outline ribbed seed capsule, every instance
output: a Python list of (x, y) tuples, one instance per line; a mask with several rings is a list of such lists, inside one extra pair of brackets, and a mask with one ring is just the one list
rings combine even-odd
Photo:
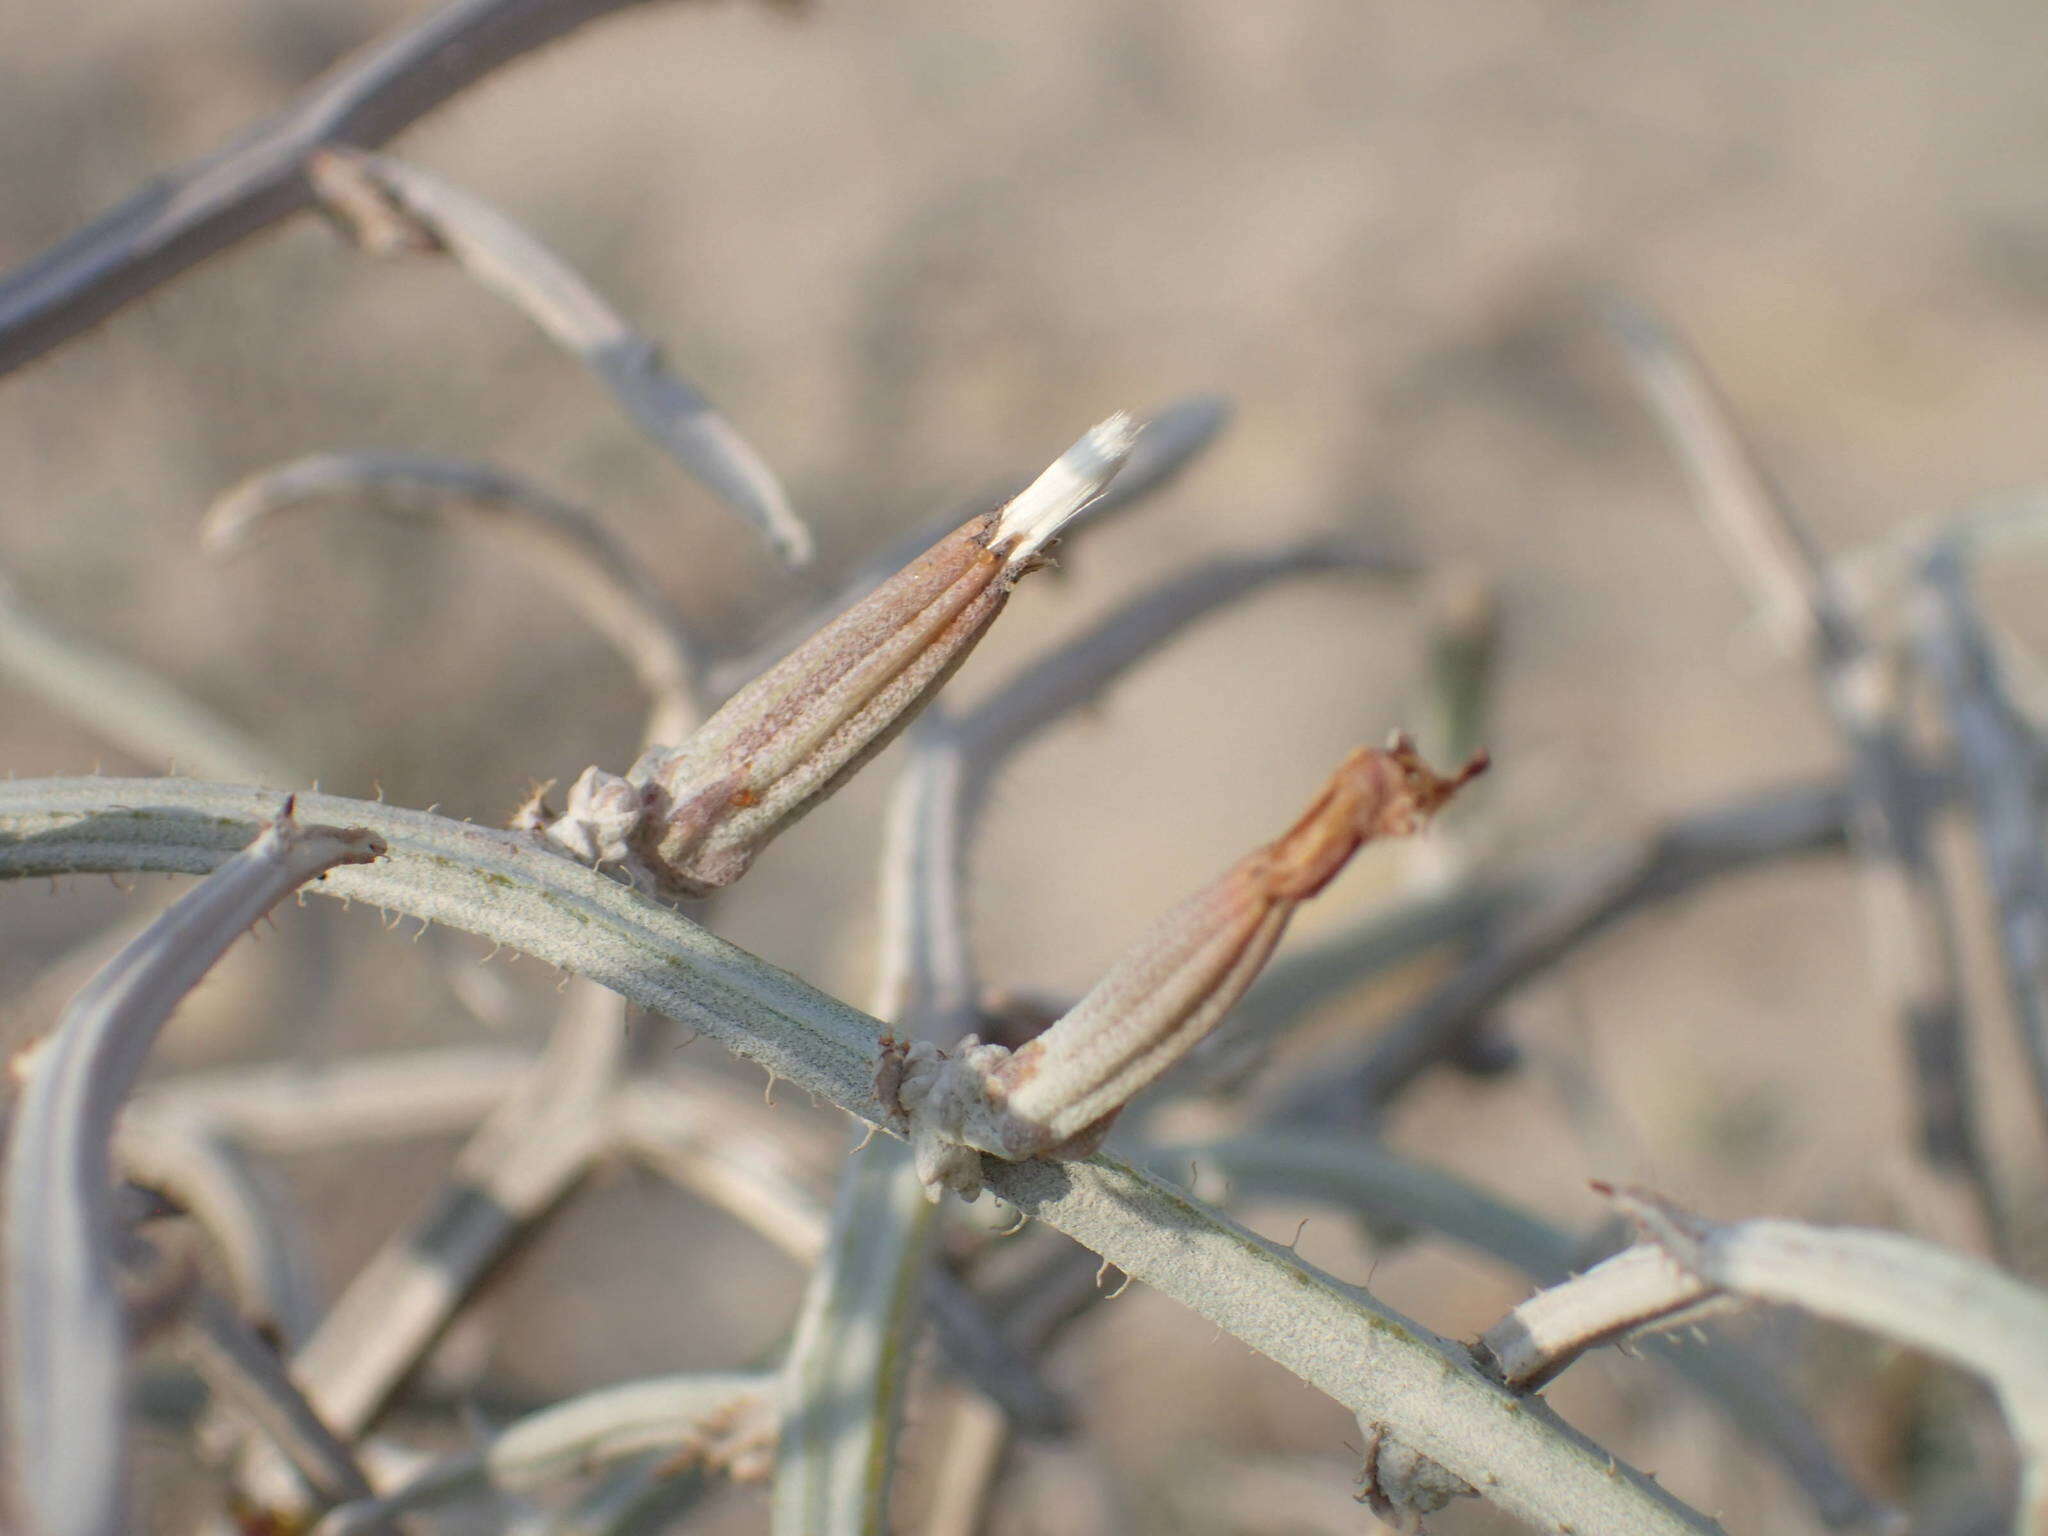
[(884, 1057), (883, 1074), (907, 1120), (930, 1193), (947, 1186), (971, 1197), (981, 1185), (978, 1151), (1015, 1161), (1044, 1153), (1076, 1157), (1092, 1150), (1119, 1109), (1213, 1029), (1263, 968), (1297, 905), (1321, 890), (1366, 840), (1413, 832), (1487, 763), (1482, 753), (1448, 779), (1428, 768), (1404, 736), (1385, 750), (1359, 749), (1346, 759), (1302, 817), (1282, 837), (1245, 857), (1216, 883), (1163, 917), (1072, 1010), (1014, 1053), (968, 1038), (949, 1056), (924, 1043)]
[(1068, 520), (1099, 495), (1128, 455), (1137, 434), (1130, 418), (1120, 413), (1091, 430), (1023, 493), (999, 510), (970, 520), (826, 626), (732, 698), (680, 747), (651, 747), (623, 779), (591, 768), (575, 783), (565, 815), (546, 829), (548, 837), (593, 862), (619, 862), (666, 895), (699, 896), (737, 881), (765, 845), (834, 791), (908, 724), (960, 665), (1006, 603), (1018, 579), (1045, 563), (1040, 550)]

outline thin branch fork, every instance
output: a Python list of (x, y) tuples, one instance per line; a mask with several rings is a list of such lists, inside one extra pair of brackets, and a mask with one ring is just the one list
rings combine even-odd
[(1644, 1233), (1645, 1243), (1525, 1302), (1482, 1336), (1481, 1347), (1509, 1386), (1532, 1387), (1552, 1378), (1583, 1350), (1647, 1326), (1665, 1328), (1721, 1301), (1786, 1304), (1924, 1350), (1985, 1378), (1997, 1394), (2023, 1458), (2017, 1536), (2048, 1533), (2048, 1296), (1987, 1264), (1890, 1232), (1823, 1228), (1790, 1221), (1755, 1220), (1723, 1225), (1706, 1221), (1647, 1191), (1598, 1189), (1610, 1194)]
[(454, 0), (424, 21), (340, 63), (310, 85), (279, 114), (253, 128), (219, 151), (164, 175), (94, 222), (0, 281), (0, 375), (15, 370), (206, 259), (315, 202), (306, 169), (314, 153), (332, 145), (377, 146), (499, 67), (583, 25), (645, 0)]
[[(1151, 1167), (1171, 1177), (1199, 1167), (1204, 1193), (1220, 1184), (1232, 1203), (1269, 1198), (1293, 1204), (1324, 1204), (1355, 1217), (1380, 1217), (1423, 1228), (1513, 1267), (1547, 1289), (1509, 1316), (1502, 1329), (1536, 1329), (1536, 1306), (1574, 1290), (1564, 1284), (1587, 1257), (1586, 1241), (1439, 1169), (1408, 1159), (1353, 1131), (1304, 1132), (1281, 1116), (1267, 1130), (1227, 1141), (1159, 1146), (1151, 1151)], [(1771, 1363), (1733, 1337), (1716, 1336), (1710, 1349), (1680, 1348), (1657, 1334), (1644, 1341), (1646, 1349), (1719, 1410), (1733, 1429), (1780, 1463), (1829, 1527), (1880, 1530), (1891, 1526), (1893, 1513), (1861, 1488)], [(1518, 1377), (1519, 1362), (1502, 1361), (1504, 1377), (1518, 1391), (1540, 1386), (1539, 1371)], [(1571, 1355), (1552, 1350), (1559, 1369)], [(1570, 1313), (1557, 1332), (1570, 1338)], [(1482, 1341), (1482, 1364), (1493, 1336)]]

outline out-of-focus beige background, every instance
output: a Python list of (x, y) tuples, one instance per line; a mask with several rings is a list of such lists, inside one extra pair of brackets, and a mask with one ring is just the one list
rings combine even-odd
[[(1147, 581), (1207, 554), (1328, 530), (1354, 531), (1499, 582), (1505, 627), (1491, 781), (1463, 827), (1504, 859), (1599, 842), (1740, 791), (1839, 766), (1806, 669), (1765, 643), (1583, 299), (1608, 284), (1655, 301), (1692, 334), (1820, 539), (1840, 551), (2043, 475), (2042, 381), (2048, 357), (2048, 49), (2031, 5), (1386, 4), (1341, 0), (881, 4), (658, 4), (611, 19), (493, 77), (391, 146), (507, 208), (591, 276), (770, 457), (817, 528), (828, 576), (908, 526), (1040, 467), (1095, 418), (1207, 390), (1237, 401), (1236, 426), (1174, 490), (1069, 548), (1063, 576), (1031, 581), (956, 686), (970, 696)], [(472, 526), (421, 529), (335, 506), (296, 517), (228, 564), (202, 557), (193, 532), (207, 500), (250, 470), (318, 448), (391, 448), (494, 460), (602, 513), (710, 635), (758, 637), (812, 591), (637, 435), (577, 365), (444, 262), (372, 262), (305, 216), (176, 282), (0, 386), (0, 565), (45, 618), (157, 669), (257, 733), (326, 789), (500, 820), (531, 781), (631, 759), (639, 711), (628, 674), (553, 593)], [(1964, 1213), (1911, 1167), (1896, 1035), (1876, 1003), (1854, 883), (1840, 861), (1741, 878), (1599, 942), (1511, 1011), (1532, 1060), (1509, 1080), (1429, 1082), (1397, 1120), (1397, 1143), (1579, 1227), (1598, 1216), (1588, 1178), (1646, 1182), (1713, 1212), (1883, 1223), (1966, 1241)], [(1425, 607), (1418, 593), (1322, 578), (1281, 587), (1200, 629), (1014, 765), (975, 857), (975, 936), (992, 984), (1079, 990), (1149, 917), (1281, 825), (1340, 752), (1416, 715)], [(102, 11), (23, 0), (0, 9), (0, 266), (19, 264), (159, 170), (216, 146), (346, 51), (427, 12), (396, 0), (139, 0)], [(1199, 1320), (1136, 1289), (1060, 1358), (1124, 1492), (1123, 1530), (1347, 1529), (1345, 1415)], [(520, 1258), (493, 1311), (493, 1382), (543, 1395), (655, 1368), (738, 1363), (780, 1337), (801, 1279), (753, 1238), (623, 1174)], [(473, 1034), (444, 979), (459, 938), (408, 944), (364, 913), (288, 912), (191, 1000), (162, 1051), (172, 1065), (349, 1052)], [(765, 856), (719, 916), (733, 939), (856, 1002), (868, 995), (876, 830), (892, 758)], [(1640, 1362), (1583, 1364), (1553, 1394), (1587, 1429), (1741, 1531), (1804, 1530), (1804, 1509), (1772, 1469)], [(1327, 1214), (1301, 1234), (1301, 1251), (1449, 1334), (1472, 1334), (1523, 1293), (1514, 1277), (1429, 1244), (1378, 1258)], [(1803, 1344), (1830, 1431), (1880, 1481), (1926, 1463), (1925, 1383), (1884, 1350)], [(446, 1147), (290, 1169), (317, 1220), (330, 1284), (426, 1197)], [(16, 998), (61, 948), (169, 886), (0, 890), (0, 998)], [(0, 759), (13, 774), (154, 771), (16, 689), (0, 690)], [(1327, 1466), (1327, 1498), (1265, 1525), (1216, 1496), (1202, 1525), (1169, 1491), (1234, 1456)], [(2040, 1148), (1998, 1012), (1980, 1026), (1999, 1153), (2038, 1195)], [(1302, 915), (1301, 939), (1394, 891), (1403, 859), (1381, 854)], [(2037, 566), (2016, 555), (1988, 583), (2003, 618), (2048, 639)], [(1001, 1531), (1069, 1530), (1046, 1488), (1071, 1471), (1030, 1461)], [(494, 964), (524, 1030), (549, 1016), (553, 976)], [(1333, 1009), (1322, 1037), (1371, 1030), (1392, 996)], [(720, 1506), (726, 1529), (759, 1529), (764, 1506), (744, 1493)], [(1250, 1219), (1284, 1240), (1301, 1213), (1263, 1208)], [(1505, 1528), (1462, 1508), (1442, 1530)]]

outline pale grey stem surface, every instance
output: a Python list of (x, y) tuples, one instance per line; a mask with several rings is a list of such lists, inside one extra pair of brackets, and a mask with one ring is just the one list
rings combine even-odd
[[(935, 1224), (908, 1147), (893, 1139), (876, 1139), (853, 1152), (841, 1177), (830, 1236), (814, 1270), (783, 1374), (783, 1417), (772, 1510), (774, 1536), (883, 1536), (889, 1528), (889, 1498), (910, 1364), (924, 1313), (920, 1291)], [(971, 1023), (972, 973), (965, 943), (956, 760), (942, 727), (922, 727), (892, 801), (881, 857), (881, 915), (875, 1011), (915, 1037), (950, 1046)]]
[(825, 1246), (830, 1219), (812, 1148), (794, 1146), (790, 1128), (766, 1125), (727, 1097), (690, 1083), (639, 1080), (620, 1089), (606, 1113), (624, 1150), (661, 1176), (734, 1217), (800, 1263), (815, 1263)]
[[(323, 1506), (368, 1499), (372, 1488), (348, 1446), (321, 1420), (272, 1348), (235, 1311), (214, 1294), (202, 1288), (187, 1324), (181, 1347), (203, 1380), (232, 1404), (291, 1465), (315, 1500)], [(381, 1527), (365, 1526), (365, 1533)]]
[(2048, 487), (2029, 486), (1992, 493), (1956, 511), (1910, 519), (1892, 526), (1874, 541), (1843, 552), (1833, 563), (1862, 611), (1899, 596), (1918, 579), (1928, 551), (1938, 545), (1951, 544), (1971, 557), (1990, 557), (2041, 544), (2048, 536)]
[(2048, 1116), (2048, 841), (2048, 830), (2035, 799), (2035, 786), (2042, 748), (2006, 692), (1956, 545), (1948, 542), (1930, 552), (1922, 569), (1926, 592), (1920, 641), (1944, 696), (1950, 729), (1975, 814), (1975, 826), (1996, 905), (2000, 958), (2024, 1052), (2033, 1076), (2037, 1107)]
[[(6, 1166), (4, 1288), (7, 1335), (6, 1403), (20, 1511), (37, 1536), (113, 1536), (124, 1529), (125, 1347), (122, 1307), (115, 1283), (110, 1144), (117, 1115), (169, 1013), (231, 943), (287, 893), (338, 865), (376, 858), (384, 844), (368, 831), (296, 822), (289, 802), (244, 851), (219, 857), (217, 873), (170, 908), (82, 992), (42, 1051), (13, 1117)], [(252, 829), (253, 815), (227, 829), (239, 841)], [(277, 801), (258, 792), (244, 792), (253, 802)]]
[[(1458, 1351), (1181, 1193), (1099, 1155), (1084, 1163), (986, 1164), (987, 1183), (1002, 1198), (1074, 1237), (1129, 1273), (1184, 1303), (1356, 1411), (1367, 1411), (1510, 1511), (1536, 1523), (1573, 1522), (1581, 1536), (1651, 1536), (1716, 1528), (1534, 1406), (1520, 1402), (1472, 1368)], [(337, 870), (320, 888), (479, 933), (585, 975), (772, 1068), (794, 1085), (866, 1118), (879, 1112), (872, 1095), (884, 1026), (599, 875), (522, 837), (372, 803), (309, 795), (301, 801), (310, 814), (345, 813), (391, 841), (392, 854), (375, 866)], [(202, 872), (222, 863), (262, 809), (261, 793), (237, 787), (157, 780), (26, 780), (0, 784), (0, 878), (115, 869)]]
[(893, 790), (884, 829), (880, 902), (884, 928), (878, 954), (877, 1016), (898, 1021), (911, 1038), (927, 1039), (948, 1049), (978, 1025), (980, 986), (971, 948), (966, 866), (971, 834), (965, 801), (968, 767), (953, 718), (942, 702), (929, 708), (908, 734), (910, 754)]
[(585, 1170), (608, 1133), (599, 1112), (616, 1080), (625, 1045), (621, 1001), (615, 994), (584, 983), (521, 1085), (489, 1116), (459, 1154), (452, 1177), (418, 1225), (390, 1239), (354, 1280), (292, 1362), (294, 1373), (327, 1421), (351, 1437), (363, 1432), (391, 1393), (429, 1349), (486, 1271), (528, 1225), (550, 1208)]
[(1717, 1531), (1719, 1527), (1563, 1424), (1538, 1400), (1520, 1399), (1476, 1369), (1463, 1349), (1385, 1307), (1364, 1291), (1335, 1279), (1186, 1194), (1100, 1153), (1085, 1163), (987, 1163), (987, 1187), (1024, 1213), (1066, 1232), (1131, 1277), (1185, 1304), (1351, 1409), (1388, 1426), (1402, 1442), (1477, 1487), (1485, 1498), (1543, 1531), (1568, 1526), (1582, 1535)]
[(1516, 1306), (1481, 1335), (1479, 1345), (1508, 1386), (1521, 1391), (1537, 1390), (1551, 1380), (1587, 1350), (1612, 1343), (1648, 1326), (1672, 1327), (1683, 1313), (1690, 1320), (1716, 1293), (1713, 1287), (1691, 1274), (1660, 1248), (1649, 1245), (1630, 1248)]
[(607, 388), (643, 433), (762, 534), (788, 565), (803, 565), (813, 554), (813, 537), (767, 462), (698, 389), (667, 366), (656, 343), (633, 329), (585, 279), (516, 222), (481, 198), (417, 166), (384, 156), (336, 146), (319, 154), (310, 165), (316, 190), (340, 180), (356, 195), (333, 199), (342, 215), (364, 194), (383, 193), (401, 214), (418, 223), (473, 279), (527, 315), (553, 342), (576, 355)]
[[(1161, 1176), (1188, 1177), (1207, 1194), (1213, 1182), (1226, 1188), (1231, 1200), (1264, 1196), (1293, 1203), (1329, 1203), (1354, 1214), (1369, 1214), (1428, 1229), (1521, 1271), (1540, 1286), (1560, 1286), (1584, 1260), (1583, 1240), (1442, 1170), (1408, 1159), (1354, 1133), (1306, 1133), (1278, 1128), (1225, 1141), (1156, 1147), (1147, 1159)], [(1740, 1340), (1720, 1333), (1705, 1350), (1656, 1336), (1643, 1341), (1644, 1348), (1716, 1405), (1732, 1427), (1778, 1461), (1830, 1527), (1877, 1531), (1890, 1529), (1897, 1515), (1858, 1485), (1806, 1411), (1780, 1382), (1773, 1368)]]
[(398, 513), (429, 517), (452, 507), (480, 513), (488, 526), (522, 550), (543, 577), (558, 588), (626, 660), (649, 697), (651, 713), (645, 737), (648, 742), (679, 742), (704, 714), (703, 659), (685, 621), (648, 577), (646, 568), (594, 515), (532, 483), (492, 466), (433, 456), (379, 452), (314, 454), (252, 474), (219, 497), (205, 514), (201, 534), (208, 551), (221, 555), (242, 548), (259, 527), (280, 513), (319, 499), (353, 500)]
[(712, 1460), (739, 1452), (757, 1460), (772, 1437), (775, 1378), (759, 1373), (708, 1373), (651, 1378), (597, 1389), (523, 1417), (495, 1434), (482, 1449), (437, 1463), (383, 1497), (363, 1499), (332, 1509), (314, 1529), (313, 1536), (364, 1536), (395, 1516), (445, 1503), (488, 1488), (525, 1490), (594, 1471), (608, 1463), (647, 1451), (688, 1452)]
[(1463, 762), (1486, 745), (1487, 725), (1494, 712), (1501, 648), (1500, 596), (1494, 586), (1474, 571), (1460, 568), (1443, 573), (1430, 583), (1427, 710), (1431, 728), (1421, 735), (1423, 748), (1452, 763)]
[(1692, 486), (1694, 500), (1710, 529), (1722, 541), (1729, 565), (1744, 582), (1771, 629), (1790, 650), (1812, 641), (1826, 611), (1837, 608), (1837, 597), (1818, 550), (1748, 446), (1718, 388), (1682, 339), (1654, 312), (1621, 293), (1601, 294), (1599, 307)]
[(227, 147), (157, 178), (111, 211), (0, 280), (0, 375), (14, 370), (200, 262), (315, 202), (305, 174), (308, 159), (326, 145), (378, 145), (496, 68), (589, 22), (643, 0), (454, 0), (421, 22), (349, 57), (310, 84), (278, 114), (238, 135)]
[(495, 1437), (484, 1456), (492, 1481), (511, 1489), (535, 1488), (582, 1471), (589, 1461), (616, 1459), (647, 1450), (682, 1452), (743, 1477), (758, 1476), (766, 1467), (776, 1423), (777, 1379), (763, 1373), (710, 1373), (646, 1379), (597, 1390), (527, 1416)]
[(1911, 753), (1887, 659), (1854, 613), (1839, 576), (1751, 453), (1724, 400), (1681, 339), (1648, 310), (1616, 297), (1608, 303), (1608, 315), (1665, 433), (1692, 481), (1699, 512), (1723, 537), (1735, 570), (1759, 595), (1783, 636), (1807, 641), (1824, 703), (1853, 759), (1851, 837), (1863, 864), (1870, 901), (1872, 951), (1877, 971), (1902, 1026), (1919, 1099), (1921, 1144), (1929, 1161), (1965, 1180), (1994, 1239), (2002, 1232), (2000, 1204), (1980, 1140), (1968, 1063), (1954, 904), (1931, 848), (1927, 806), (1914, 794)]
[(272, 1199), (239, 1146), (203, 1122), (182, 1116), (138, 1114), (139, 1103), (131, 1103), (120, 1117), (116, 1138), (116, 1161), (130, 1180), (165, 1194), (199, 1223), (219, 1251), (243, 1316), (271, 1328), (289, 1344), (303, 1339), (318, 1312), (305, 1237), (284, 1201)]
[(162, 1122), (179, 1123), (258, 1151), (288, 1155), (331, 1150), (336, 1147), (443, 1135), (472, 1128), (532, 1069), (531, 1054), (507, 1048), (464, 1046), (395, 1053), (307, 1066), (300, 1064), (264, 1064), (188, 1073), (148, 1085), (135, 1096), (123, 1118), (123, 1136), (132, 1123), (146, 1137)]
[(598, 1482), (559, 1512), (517, 1522), (506, 1536), (659, 1536), (676, 1529), (681, 1519), (703, 1499), (711, 1484), (701, 1473), (667, 1471), (668, 1458), (653, 1453), (626, 1464)]
[(1821, 1227), (1790, 1221), (1754, 1220), (1728, 1224), (1710, 1223), (1646, 1192), (1623, 1191), (1616, 1201), (1657, 1245), (1694, 1277), (1741, 1297), (1800, 1308), (1931, 1353), (1984, 1378), (1995, 1391), (2023, 1455), (2015, 1536), (2039, 1536), (2048, 1530), (2048, 1295), (1985, 1263), (1893, 1232)]
[(24, 604), (10, 581), (0, 575), (0, 673), (115, 746), (148, 763), (214, 777), (286, 787), (298, 781), (300, 775), (256, 739), (149, 670), (49, 625)]
[(771, 1527), (776, 1536), (886, 1536), (897, 1432), (920, 1314), (919, 1290), (935, 1208), (925, 1197), (906, 1144), (879, 1137), (847, 1160), (831, 1236), (809, 1286), (782, 1380), (782, 1434), (777, 1456)]

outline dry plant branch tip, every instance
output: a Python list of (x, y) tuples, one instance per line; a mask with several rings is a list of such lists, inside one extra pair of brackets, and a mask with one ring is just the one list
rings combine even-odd
[(650, 747), (624, 778), (593, 767), (578, 778), (558, 819), (532, 801), (514, 820), (588, 863), (621, 867), (638, 885), (670, 897), (702, 896), (737, 881), (768, 842), (828, 796), (908, 725), (964, 661), (1023, 576), (1047, 563), (1043, 550), (1066, 523), (1099, 496), (1133, 449), (1137, 427), (1121, 412), (1091, 429), (1027, 489), (999, 510), (972, 518), (733, 697), (682, 745)]
[(1340, 765), (1310, 806), (1285, 835), (1242, 858), (1221, 879), (1168, 914), (1069, 1012), (1016, 1052), (969, 1035), (949, 1054), (927, 1041), (886, 1047), (876, 1078), (876, 1097), (906, 1131), (916, 1151), (919, 1176), (932, 1200), (949, 1187), (972, 1201), (982, 1188), (981, 1152), (1012, 1162), (1046, 1154), (1064, 1160), (1095, 1151), (1121, 1107), (1209, 1033), (1257, 977), (1298, 905), (1321, 891), (1365, 841), (1414, 832), (1489, 760), (1480, 752), (1449, 778), (1432, 771), (1405, 737), (1396, 735), (1386, 750), (1358, 748)]

